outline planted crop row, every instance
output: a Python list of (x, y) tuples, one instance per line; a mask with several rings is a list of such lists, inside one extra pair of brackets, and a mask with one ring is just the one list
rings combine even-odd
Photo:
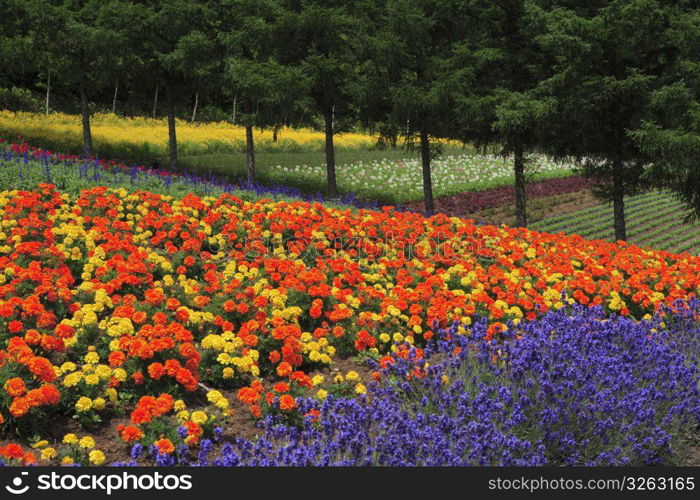
[[(684, 222), (687, 212), (683, 205), (669, 194), (656, 192), (630, 197), (626, 202), (626, 219), (629, 242), (637, 244), (665, 250), (681, 252), (687, 251), (696, 254), (700, 253), (700, 225)], [(577, 234), (585, 238), (610, 240), (614, 239), (612, 208), (608, 205), (599, 205), (566, 215), (540, 221), (532, 225), (533, 229), (549, 232), (563, 232), (569, 234)]]

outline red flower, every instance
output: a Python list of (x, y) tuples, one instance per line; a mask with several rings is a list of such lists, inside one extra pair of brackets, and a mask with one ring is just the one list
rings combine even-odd
[(15, 443), (9, 443), (2, 449), (1, 454), (7, 458), (12, 459), (19, 459), (24, 455), (24, 451), (21, 446)]

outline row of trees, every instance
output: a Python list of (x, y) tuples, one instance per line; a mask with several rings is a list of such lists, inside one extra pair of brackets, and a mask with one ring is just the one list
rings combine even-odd
[(30, 78), (63, 82), (80, 97), (86, 155), (92, 154), (89, 101), (96, 93), (127, 87), (165, 102), (170, 134), (170, 166), (177, 169), (176, 103), (209, 92), (246, 126), (249, 181), (255, 178), (254, 126), (274, 128), (320, 118), (325, 129), (328, 196), (337, 196), (333, 138), (339, 123), (361, 125), (394, 142), (400, 135), (419, 148), (422, 161), (426, 212), (433, 213), (431, 160), (439, 149), (434, 137), (449, 138), (502, 152), (513, 158), (518, 226), (527, 224), (525, 189), (528, 158), (533, 151), (579, 161), (585, 173), (597, 180), (599, 194), (614, 204), (616, 238), (626, 240), (624, 197), (647, 188), (671, 188), (700, 214), (700, 5), (699, 1), (633, 0), (209, 0), (0, 0), (4, 16), (0, 52), (5, 78), (22, 82)]

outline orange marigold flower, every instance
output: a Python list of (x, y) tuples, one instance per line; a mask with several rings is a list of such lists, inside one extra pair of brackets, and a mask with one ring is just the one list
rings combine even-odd
[(20, 397), (13, 400), (9, 407), (9, 411), (13, 416), (18, 418), (23, 416), (28, 413), (30, 408), (29, 402), (25, 397)]
[(7, 458), (12, 459), (19, 459), (24, 455), (24, 451), (21, 446), (15, 443), (9, 443), (2, 449), (1, 454)]
[(250, 387), (243, 387), (238, 391), (237, 396), (238, 400), (248, 405), (252, 405), (256, 403), (260, 400), (260, 393)]
[(124, 352), (120, 351), (113, 351), (108, 357), (108, 361), (111, 367), (118, 367), (122, 365), (126, 360), (126, 356)]
[(9, 332), (14, 334), (18, 333), (23, 330), (23, 325), (20, 321), (14, 320), (15, 321), (11, 321), (8, 325), (8, 328)]
[(148, 372), (150, 377), (155, 380), (159, 380), (165, 373), (164, 368), (162, 364), (158, 362), (148, 365)]
[(290, 375), (292, 371), (292, 366), (287, 362), (285, 361), (281, 363), (278, 366), (276, 371), (278, 376), (283, 377)]
[(293, 410), (296, 406), (296, 402), (294, 398), (290, 395), (284, 395), (280, 397), (279, 405), (280, 403), (280, 409), (284, 411), (289, 411)]
[(290, 391), (290, 387), (288, 383), (283, 382), (279, 382), (273, 386), (273, 388), (276, 392), (280, 393), (284, 393)]
[(18, 377), (14, 377), (6, 381), (3, 387), (10, 396), (14, 398), (21, 396), (26, 393), (27, 389), (23, 379)]
[(139, 428), (134, 425), (124, 426), (122, 423), (118, 428), (119, 435), (126, 443), (130, 444), (136, 441), (139, 441), (143, 436), (143, 432)]
[(142, 372), (138, 371), (132, 375), (132, 379), (136, 385), (141, 385), (145, 382), (145, 378)]

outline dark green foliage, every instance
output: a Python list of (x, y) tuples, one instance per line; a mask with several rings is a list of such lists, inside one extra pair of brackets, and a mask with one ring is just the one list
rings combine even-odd
[(669, 37), (675, 48), (674, 66), (664, 76), (664, 84), (650, 94), (648, 114), (639, 128), (630, 132), (630, 137), (651, 160), (653, 165), (647, 173), (649, 181), (652, 185), (670, 188), (691, 208), (690, 218), (700, 218), (700, 3), (693, 2), (687, 4), (695, 9), (687, 9), (680, 5), (669, 19)]
[[(498, 148), (503, 155), (512, 155), (515, 178), (517, 225), (527, 226), (525, 191), (527, 153), (539, 149), (556, 101), (539, 87), (549, 75), (551, 62), (538, 43), (537, 36), (542, 31), (542, 23), (536, 18), (534, 2), (521, 0), (505, 0), (497, 2), (476, 1), (469, 2), (469, 14), (475, 27), (472, 37), (461, 42), (451, 61), (457, 79), (461, 79), (462, 94), (457, 97), (457, 136), (484, 148)], [(458, 74), (459, 68), (471, 68)]]
[(650, 144), (642, 148), (631, 132), (647, 126), (645, 121), (654, 108), (654, 103), (665, 87), (678, 85), (680, 76), (676, 69), (682, 52), (674, 24), (686, 15), (687, 7), (676, 2), (649, 0), (615, 0), (603, 2), (556, 2), (556, 8), (539, 12), (546, 27), (539, 38), (540, 43), (556, 62), (553, 75), (544, 83), (544, 89), (557, 99), (557, 110), (545, 148), (554, 154), (580, 158), (585, 174), (599, 180), (599, 194), (614, 205), (616, 239), (626, 239), (623, 198), (642, 189), (660, 186), (648, 174), (648, 167), (652, 160)]
[(431, 172), (431, 160), (439, 149), (437, 143), (431, 143), (431, 137), (446, 137), (454, 135), (454, 107), (456, 89), (448, 62), (457, 44), (469, 31), (468, 18), (464, 17), (462, 2), (446, 0), (388, 0), (374, 20), (371, 31), (362, 41), (365, 51), (361, 66), (362, 79), (354, 89), (365, 121), (379, 123), (379, 131), (393, 143), (398, 135), (404, 136), (408, 145), (415, 143), (420, 148), (423, 170), (425, 212), (431, 215), (434, 209)]
[(218, 29), (218, 39), (222, 46), (224, 58), (224, 90), (240, 107), (239, 120), (246, 127), (247, 171), (248, 182), (255, 182), (255, 156), (252, 130), (254, 126), (278, 129), (304, 114), (310, 105), (308, 96), (308, 79), (300, 66), (280, 63), (282, 48), (278, 41), (284, 36), (284, 14), (278, 2), (270, 0), (222, 0), (217, 23)]

